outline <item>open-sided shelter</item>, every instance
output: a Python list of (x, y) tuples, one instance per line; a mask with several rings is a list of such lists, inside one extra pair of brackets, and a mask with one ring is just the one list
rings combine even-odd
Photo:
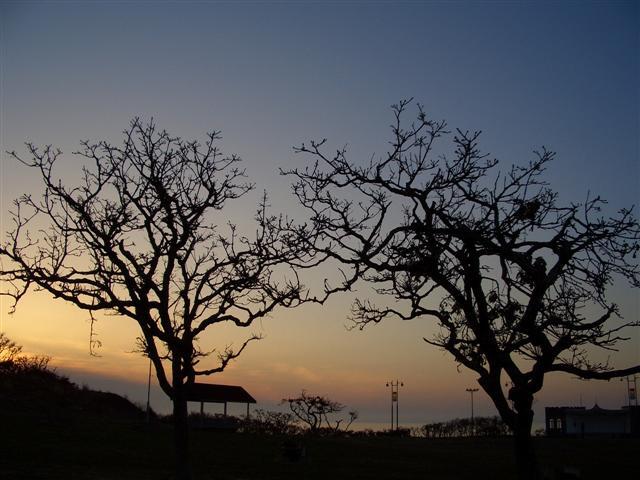
[(256, 400), (241, 386), (221, 385), (217, 384), (195, 383), (187, 390), (187, 401), (200, 402), (200, 411), (203, 415), (204, 407), (204, 403), (220, 403), (224, 404), (224, 415), (227, 416), (227, 403), (245, 403), (246, 407), (247, 417), (249, 417), (249, 410), (250, 404), (255, 404)]

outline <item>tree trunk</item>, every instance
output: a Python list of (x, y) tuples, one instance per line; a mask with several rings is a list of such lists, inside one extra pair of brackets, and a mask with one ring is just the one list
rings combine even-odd
[(173, 372), (173, 413), (174, 435), (176, 462), (176, 480), (191, 480), (191, 472), (189, 462), (189, 446), (188, 415), (187, 402), (180, 372), (174, 367)]
[(493, 401), (502, 419), (512, 430), (514, 437), (514, 446), (517, 474), (518, 480), (534, 480), (539, 478), (537, 460), (531, 435), (531, 430), (534, 414), (532, 409), (533, 401), (533, 395), (526, 391), (513, 388), (509, 391), (509, 398), (514, 404), (510, 407), (500, 385), (500, 379), (499, 375), (480, 377), (479, 383)]
[(530, 407), (527, 409), (518, 411), (513, 433), (514, 437), (515, 456), (517, 472), (519, 480), (534, 480), (539, 478), (537, 459), (531, 435), (531, 429), (533, 417), (533, 412)]

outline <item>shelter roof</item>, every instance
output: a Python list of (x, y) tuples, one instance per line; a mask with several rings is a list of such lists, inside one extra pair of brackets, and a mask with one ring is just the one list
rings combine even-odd
[(243, 387), (237, 386), (200, 383), (194, 383), (187, 391), (187, 401), (219, 403), (256, 403), (256, 401)]

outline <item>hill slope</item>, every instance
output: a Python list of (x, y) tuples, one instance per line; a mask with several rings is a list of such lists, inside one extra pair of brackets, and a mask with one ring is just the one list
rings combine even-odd
[(92, 390), (87, 388), (80, 388), (65, 377), (59, 375), (45, 365), (31, 364), (25, 362), (9, 361), (0, 362), (0, 411), (2, 416), (27, 416), (34, 420), (64, 421), (72, 418), (76, 421), (101, 418), (107, 421), (122, 421), (141, 420), (145, 418), (145, 412), (127, 399), (113, 393)]

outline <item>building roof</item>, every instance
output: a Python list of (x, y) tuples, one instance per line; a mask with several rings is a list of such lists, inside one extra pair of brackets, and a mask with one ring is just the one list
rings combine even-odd
[(584, 411), (586, 407), (582, 406), (560, 406), (556, 407), (545, 407), (545, 411), (556, 412), (561, 411), (565, 412), (572, 411)]
[(187, 401), (218, 403), (256, 403), (256, 401), (243, 387), (237, 386), (199, 383), (194, 383), (187, 391)]
[(602, 416), (624, 416), (628, 415), (628, 411), (624, 409), (620, 409), (614, 410), (601, 408), (597, 403), (592, 408), (580, 411), (574, 411), (576, 410), (570, 412), (572, 415), (583, 416), (601, 415)]

